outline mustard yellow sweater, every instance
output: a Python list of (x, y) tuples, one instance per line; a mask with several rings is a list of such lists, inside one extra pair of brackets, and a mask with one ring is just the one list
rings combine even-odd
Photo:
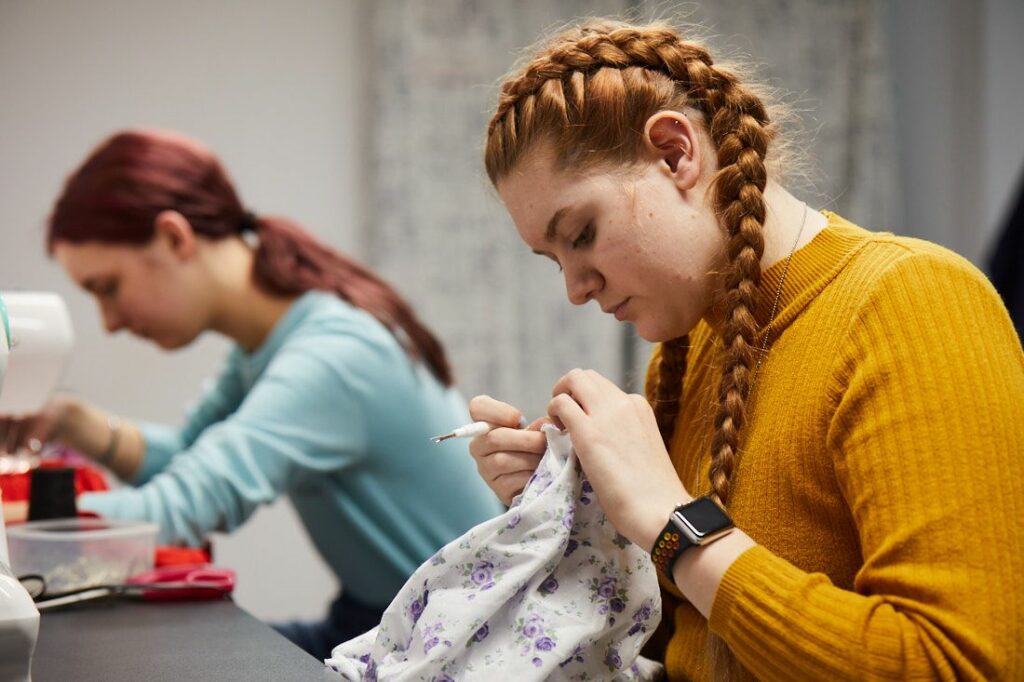
[[(873, 679), (1024, 680), (1024, 355), (1004, 307), (986, 278), (961, 257), (928, 242), (866, 231), (828, 213), (829, 227), (793, 255), (773, 327), (771, 344), (754, 386), (728, 508), (736, 524), (759, 544), (735, 561), (722, 580), (708, 622), (668, 584), (665, 611), (675, 630), (663, 655), (670, 679), (863, 680)], [(681, 409), (670, 451), (681, 480), (692, 494), (705, 494), (721, 341), (705, 322), (692, 333)], [(763, 327), (782, 274), (782, 262), (763, 273), (757, 319)], [(650, 383), (659, 356), (656, 350), (647, 378)]]

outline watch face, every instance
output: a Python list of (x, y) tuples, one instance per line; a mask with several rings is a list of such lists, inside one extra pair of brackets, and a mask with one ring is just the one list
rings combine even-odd
[(675, 515), (698, 540), (723, 529), (732, 527), (732, 521), (716, 503), (707, 497), (702, 497), (676, 511)]

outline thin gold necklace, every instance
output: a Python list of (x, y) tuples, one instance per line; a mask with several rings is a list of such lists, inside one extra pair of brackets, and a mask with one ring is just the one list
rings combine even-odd
[[(786, 259), (780, 281), (775, 293), (774, 299), (755, 367), (752, 374), (750, 389), (747, 396), (752, 396), (760, 368), (766, 354), (772, 328), (786, 277), (794, 254), (800, 241), (806, 222), (808, 214), (808, 205), (804, 203), (801, 223), (791, 249)], [(699, 449), (695, 474), (694, 494), (695, 498), (700, 489), (701, 469), (707, 438), (707, 423), (712, 410), (706, 411), (701, 425), (702, 437), (701, 444)], [(711, 391), (713, 396), (717, 392)]]

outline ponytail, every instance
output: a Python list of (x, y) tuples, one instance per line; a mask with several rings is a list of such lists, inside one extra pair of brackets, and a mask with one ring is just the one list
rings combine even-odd
[(418, 319), (409, 304), (387, 283), (368, 269), (316, 239), (293, 222), (279, 217), (258, 217), (254, 222), (254, 230), (259, 239), (253, 269), (254, 281), (267, 291), (287, 295), (299, 294), (312, 290), (328, 291), (371, 314), (392, 333), (410, 356), (424, 362), (437, 379), (445, 385), (453, 384), (451, 371), (440, 342)]
[(147, 243), (154, 237), (154, 222), (160, 211), (175, 210), (187, 219), (197, 235), (214, 240), (235, 237), (250, 231), (258, 236), (253, 275), (255, 283), (266, 291), (286, 295), (298, 295), (311, 290), (329, 291), (373, 315), (392, 333), (412, 359), (422, 360), (443, 385), (452, 385), (452, 375), (440, 342), (416, 317), (411, 308), (392, 287), (368, 269), (329, 247), (294, 223), (282, 218), (260, 218), (245, 210), (223, 166), (211, 152), (196, 141), (174, 134), (145, 131), (124, 131), (103, 142), (68, 179), (49, 219), (47, 241), (50, 251), (58, 241), (79, 243), (91, 241), (139, 245)]

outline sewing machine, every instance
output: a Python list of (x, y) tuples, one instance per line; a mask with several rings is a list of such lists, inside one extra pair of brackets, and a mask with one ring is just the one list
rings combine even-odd
[[(67, 356), (73, 342), (72, 328), (67, 308), (62, 299), (55, 294), (22, 292), (0, 293), (0, 415), (30, 414), (40, 409), (62, 375)], [(39, 613), (31, 597), (11, 571), (3, 515), (0, 513), (0, 679), (15, 682), (30, 682), (32, 657), (38, 636)]]

